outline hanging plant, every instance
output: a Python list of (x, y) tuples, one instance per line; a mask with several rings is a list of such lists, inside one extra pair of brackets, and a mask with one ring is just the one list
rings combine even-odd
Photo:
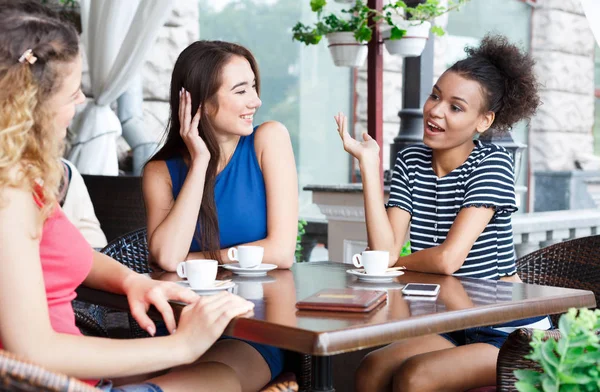
[[(341, 15), (333, 13), (325, 13), (324, 9), (327, 4), (327, 0), (310, 0), (311, 10), (317, 14), (317, 22), (311, 26), (298, 22), (292, 29), (293, 39), (308, 45), (317, 45), (325, 35), (328, 39), (331, 52), (337, 65), (336, 57), (351, 51), (355, 56), (353, 64), (348, 66), (361, 66), (366, 56), (366, 45), (372, 38), (372, 24), (368, 25), (371, 17), (374, 24), (381, 23), (382, 33), (386, 46), (391, 53), (397, 52), (394, 45), (388, 46), (387, 42), (403, 40), (428, 39), (430, 29), (434, 34), (444, 35), (444, 30), (438, 26), (431, 27), (431, 21), (444, 13), (457, 9), (470, 0), (449, 0), (448, 6), (441, 5), (440, 0), (428, 0), (411, 8), (403, 1), (399, 0), (385, 5), (381, 11), (375, 10), (368, 7), (363, 0), (357, 0), (352, 7), (341, 10)], [(409, 55), (420, 55), (424, 46), (419, 44), (416, 49), (409, 50)], [(412, 41), (408, 46), (413, 46), (416, 41)], [(342, 33), (335, 36), (331, 34)]]

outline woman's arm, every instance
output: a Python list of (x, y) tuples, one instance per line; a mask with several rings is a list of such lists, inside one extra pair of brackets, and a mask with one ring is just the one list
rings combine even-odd
[(457, 271), (463, 264), (471, 249), (494, 215), (494, 209), (481, 207), (479, 208), (471, 207), (469, 208), (464, 208), (460, 211), (452, 225), (444, 242), (438, 246), (422, 250), (397, 259), (396, 265), (405, 267), (410, 270), (450, 275)]
[[(294, 260), (298, 222), (298, 199), (297, 176), (292, 146), (288, 131), (281, 123), (271, 121), (263, 124), (255, 130), (255, 147), (257, 158), (263, 174), (265, 185), (267, 204), (267, 238), (241, 245), (251, 245), (262, 246), (264, 250), (263, 262), (274, 264), (281, 268), (290, 268)], [(225, 263), (230, 262), (227, 255), (228, 249), (221, 249), (221, 256)], [(202, 252), (193, 252), (188, 255), (188, 259), (193, 258), (203, 258)]]
[(164, 269), (170, 271), (174, 271), (178, 263), (184, 260), (188, 254), (196, 228), (203, 194), (206, 170), (207, 166), (192, 164), (177, 199), (173, 200), (171, 180), (165, 161), (151, 161), (145, 166), (142, 183), (146, 212), (149, 249), (152, 260)]
[(374, 139), (367, 134), (363, 134), (363, 142), (353, 139), (347, 131), (347, 117), (340, 113), (335, 117), (339, 133), (346, 151), (359, 160), (359, 165), (361, 172), (363, 187), (366, 227), (369, 246), (371, 250), (387, 250), (390, 255), (389, 265), (393, 265), (397, 259), (404, 243), (410, 220), (410, 214), (405, 210), (398, 208), (390, 208), (386, 211), (382, 186), (379, 169), (380, 164), (379, 153), (379, 147)]
[(194, 304), (184, 308), (176, 334), (167, 337), (133, 340), (115, 340), (71, 335), (55, 332), (51, 325), (39, 253), (40, 225), (41, 218), (30, 191), (4, 187), (2, 191), (2, 207), (0, 211), (0, 309), (0, 338), (5, 349), (52, 370), (83, 379), (128, 376), (166, 369), (174, 366), (193, 362), (215, 341), (232, 318), (248, 311), (253, 305), (233, 295), (223, 295), (211, 297), (203, 297)]
[(180, 97), (179, 116), (182, 126), (180, 133), (190, 155), (190, 163), (188, 173), (178, 197), (174, 200), (172, 194), (172, 186), (168, 169), (164, 161), (151, 161), (145, 167), (142, 186), (146, 209), (149, 250), (151, 258), (159, 264), (165, 270), (174, 271), (178, 263), (186, 258), (196, 229), (201, 203), (203, 196), (206, 173), (210, 159), (210, 154), (206, 145), (199, 135), (198, 130), (198, 124), (200, 120), (200, 107), (192, 120), (191, 115), (191, 98), (188, 92), (183, 92)]

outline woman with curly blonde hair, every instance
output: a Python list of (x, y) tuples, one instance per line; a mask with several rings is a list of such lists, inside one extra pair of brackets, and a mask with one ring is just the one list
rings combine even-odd
[[(0, 347), (52, 370), (76, 377), (105, 391), (162, 391), (183, 390), (206, 391), (241, 391), (241, 383), (235, 371), (223, 363), (203, 361), (201, 357), (219, 337), (232, 318), (245, 314), (253, 308), (253, 303), (225, 292), (211, 297), (201, 297), (173, 283), (154, 281), (131, 271), (109, 257), (93, 251), (79, 232), (67, 219), (56, 201), (62, 170), (59, 159), (67, 127), (75, 112), (75, 106), (84, 100), (81, 90), (81, 61), (76, 30), (35, 1), (0, 0)], [(82, 336), (77, 328), (71, 303), (80, 284), (128, 296), (133, 317), (153, 336), (157, 328), (145, 312), (152, 304), (161, 312), (170, 335), (151, 339), (113, 340)], [(189, 303), (182, 312), (177, 329), (169, 299)]]

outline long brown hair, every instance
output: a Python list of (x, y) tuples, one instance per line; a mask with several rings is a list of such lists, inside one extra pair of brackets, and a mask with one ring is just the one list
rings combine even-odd
[[(43, 216), (47, 216), (54, 208), (62, 171), (59, 159), (62, 149), (62, 143), (56, 141), (53, 135), (53, 113), (49, 112), (47, 105), (52, 93), (61, 86), (66, 65), (73, 61), (79, 53), (79, 42), (77, 33), (72, 26), (59, 18), (56, 13), (34, 1), (0, 0), (0, 189), (8, 187), (31, 188), (37, 183), (42, 183), (41, 194), (44, 201)], [(19, 58), (29, 48), (38, 60), (32, 64), (26, 61), (20, 63)], [(20, 165), (21, 175), (15, 177), (11, 171), (16, 165)]]
[[(178, 116), (179, 108), (179, 91), (183, 88), (190, 93), (192, 100), (191, 113), (195, 113), (201, 104), (201, 117), (198, 127), (199, 134), (205, 142), (211, 155), (207, 171), (202, 201), (198, 220), (199, 224), (195, 236), (201, 246), (203, 251), (208, 253), (209, 257), (221, 261), (219, 250), (220, 246), (219, 228), (214, 191), (217, 167), (220, 159), (220, 150), (210, 118), (218, 111), (217, 92), (221, 86), (223, 69), (233, 56), (239, 56), (244, 58), (249, 62), (256, 79), (256, 90), (260, 95), (260, 77), (256, 60), (249, 50), (237, 44), (220, 41), (196, 41), (189, 46), (179, 55), (173, 70), (170, 89), (170, 117), (166, 130), (163, 147), (149, 161), (164, 160), (179, 156), (189, 157), (189, 153), (180, 134), (180, 124)], [(207, 112), (207, 102), (211, 107), (216, 109), (215, 113)]]

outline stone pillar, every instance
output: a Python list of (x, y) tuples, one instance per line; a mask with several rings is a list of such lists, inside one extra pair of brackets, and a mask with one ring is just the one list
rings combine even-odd
[(158, 140), (163, 136), (169, 117), (169, 92), (171, 76), (174, 64), (181, 51), (191, 43), (199, 39), (199, 9), (197, 1), (181, 0), (174, 0), (174, 5), (170, 16), (160, 31), (153, 47), (148, 54), (142, 70), (144, 101), (143, 105), (145, 130)]
[(533, 171), (560, 171), (591, 168), (597, 164), (599, 158), (593, 156), (593, 139), (591, 131), (594, 119), (594, 38), (584, 14), (579, 0), (544, 0), (536, 3), (532, 17), (532, 35), (531, 52), (537, 63), (536, 69), (541, 85), (540, 94), (542, 102), (537, 114), (531, 121), (529, 143)]

